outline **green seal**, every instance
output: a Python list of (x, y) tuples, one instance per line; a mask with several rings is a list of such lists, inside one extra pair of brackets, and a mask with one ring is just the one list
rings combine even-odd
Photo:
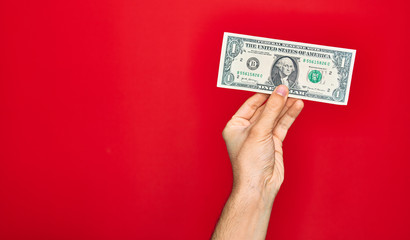
[(322, 75), (320, 71), (316, 70), (311, 70), (313, 71), (310, 71), (308, 75), (308, 79), (313, 83), (317, 83), (321, 81), (322, 77)]

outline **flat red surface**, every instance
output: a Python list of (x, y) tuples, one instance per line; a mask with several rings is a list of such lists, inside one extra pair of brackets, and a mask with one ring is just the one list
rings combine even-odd
[(357, 53), (348, 107), (305, 101), (305, 108), (284, 142), (286, 178), (274, 205), (267, 239), (410, 239), (410, 206), (409, 107), (410, 71), (409, 1), (376, 1), (372, 0), (318, 1), (246, 1), (85, 1), (1, 1), (0, 6), (0, 239), (209, 239), (231, 187), (231, 168), (221, 135), (222, 129), (233, 113), (251, 93), (247, 92), (216, 88), (216, 84), (223, 31), (302, 42), (357, 49)]

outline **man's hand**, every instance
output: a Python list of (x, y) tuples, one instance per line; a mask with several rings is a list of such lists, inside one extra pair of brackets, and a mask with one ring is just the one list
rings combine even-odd
[(270, 97), (267, 102), (263, 105), (269, 95), (257, 93), (247, 100), (239, 109), (227, 124), (223, 132), (223, 137), (226, 143), (232, 165), (234, 176), (234, 190), (245, 188), (252, 189), (265, 190), (273, 194), (277, 193), (284, 179), (284, 173), (282, 143), (284, 140), (288, 130), (303, 108), (303, 104), (302, 100), (292, 99), (287, 99), (288, 91), (286, 86), (280, 85)]
[(213, 239), (264, 239), (266, 233), (273, 201), (284, 179), (284, 170), (282, 145), (288, 130), (303, 108), (303, 100), (288, 99), (288, 90), (286, 86), (280, 84), (271, 95), (257, 93), (247, 100), (239, 109), (227, 124), (223, 132), (223, 137), (226, 143), (232, 165), (234, 181), (232, 193), (226, 204), (214, 233)]

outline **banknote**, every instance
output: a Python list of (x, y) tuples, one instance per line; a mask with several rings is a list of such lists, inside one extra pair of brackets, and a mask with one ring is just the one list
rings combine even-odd
[(291, 97), (334, 104), (347, 105), (356, 50), (303, 43), (280, 40), (230, 33), (224, 33), (217, 85), (218, 87), (266, 93), (270, 93), (279, 85), (283, 84), (289, 87), (289, 96)]

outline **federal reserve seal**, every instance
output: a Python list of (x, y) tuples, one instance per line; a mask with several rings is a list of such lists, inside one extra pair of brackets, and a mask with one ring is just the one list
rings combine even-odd
[(317, 83), (321, 81), (322, 77), (322, 73), (320, 71), (316, 70), (311, 70), (313, 71), (310, 71), (308, 75), (308, 79), (313, 83)]
[(259, 66), (260, 64), (259, 60), (255, 57), (252, 57), (247, 60), (247, 65), (248, 69), (252, 70), (256, 70)]

